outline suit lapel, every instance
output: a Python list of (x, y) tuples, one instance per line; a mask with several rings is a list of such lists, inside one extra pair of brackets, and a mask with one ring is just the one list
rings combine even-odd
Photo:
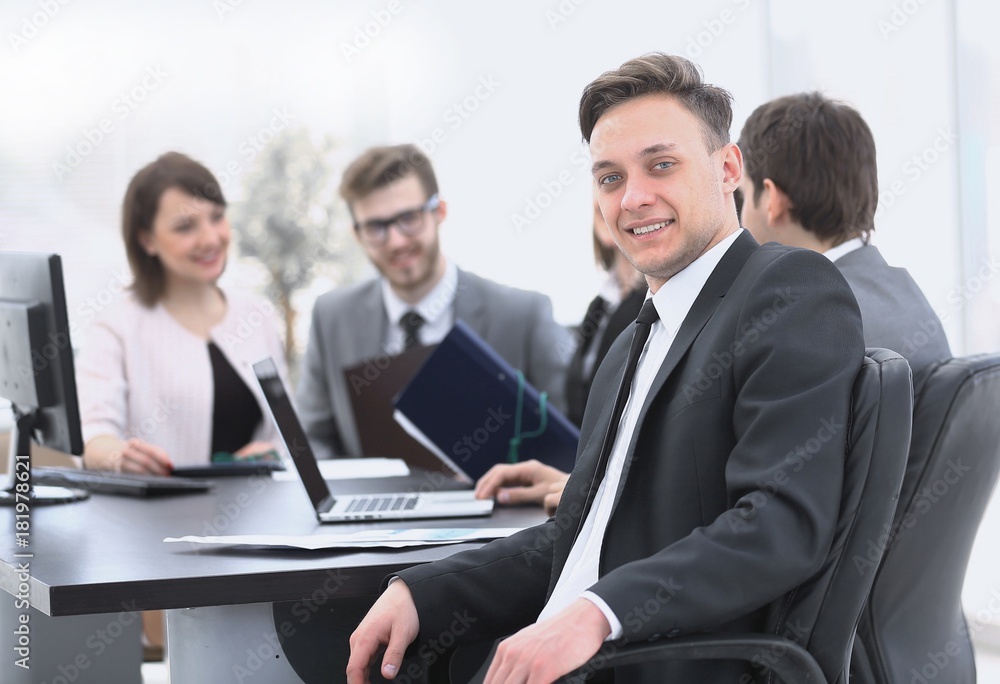
[[(376, 356), (384, 351), (382, 347), (389, 324), (382, 295), (380, 279), (374, 279), (355, 301), (355, 309), (352, 316), (354, 322), (374, 319), (372, 324), (352, 324), (353, 336), (349, 362), (343, 365), (346, 367)], [(343, 325), (345, 321), (337, 321), (337, 325)]]
[(680, 361), (686, 354), (697, 337), (716, 311), (719, 305), (752, 253), (758, 248), (757, 242), (745, 231), (736, 240), (720, 261), (706, 282), (680, 327), (660, 368), (657, 373), (641, 407), (635, 430), (631, 436), (625, 462), (615, 498), (615, 508), (621, 496), (628, 475), (637, 438), (652, 402)]
[(485, 338), (488, 334), (488, 323), (486, 315), (484, 294), (474, 281), (463, 271), (459, 269), (454, 305), (455, 319), (461, 320), (480, 336)]

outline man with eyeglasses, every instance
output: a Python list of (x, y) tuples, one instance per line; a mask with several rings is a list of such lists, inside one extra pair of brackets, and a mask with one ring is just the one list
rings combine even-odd
[(573, 347), (569, 332), (553, 320), (550, 300), (543, 295), (503, 286), (461, 270), (440, 251), (439, 229), (447, 214), (447, 204), (439, 197), (437, 181), (429, 159), (414, 144), (369, 148), (346, 169), (339, 191), (351, 210), (356, 237), (381, 277), (324, 294), (316, 302), (298, 397), (298, 409), (317, 457), (361, 456), (361, 446), (343, 370), (380, 355), (394, 355), (413, 346), (436, 344), (443, 339), (456, 319), (461, 319), (541, 391), (548, 391), (551, 403), (563, 409), (565, 373)]

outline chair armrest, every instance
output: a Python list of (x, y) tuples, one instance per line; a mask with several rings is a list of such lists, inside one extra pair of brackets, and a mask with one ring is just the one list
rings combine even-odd
[(786, 639), (756, 634), (732, 634), (728, 635), (698, 635), (689, 637), (665, 639), (649, 642), (617, 646), (612, 643), (607, 644), (582, 667), (557, 681), (563, 683), (579, 681), (579, 676), (608, 668), (660, 660), (744, 660), (765, 667), (785, 682), (794, 683), (828, 684), (824, 674), (812, 656), (801, 646)]

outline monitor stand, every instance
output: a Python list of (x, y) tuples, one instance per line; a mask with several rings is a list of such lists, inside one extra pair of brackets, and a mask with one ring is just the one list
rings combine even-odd
[(25, 505), (26, 512), (33, 505), (59, 504), (88, 499), (89, 493), (83, 490), (49, 486), (32, 487), (31, 478), (31, 439), (38, 414), (34, 411), (22, 411), (14, 405), (15, 424), (10, 435), (7, 480), (4, 490), (0, 490), (0, 506), (15, 506), (20, 503)]

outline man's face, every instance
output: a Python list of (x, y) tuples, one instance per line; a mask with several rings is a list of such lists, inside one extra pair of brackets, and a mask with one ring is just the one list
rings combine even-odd
[[(407, 294), (421, 296), (433, 286), (444, 272), (444, 262), (439, 245), (439, 226), (445, 215), (445, 208), (443, 202), (437, 210), (420, 212), (421, 228), (412, 236), (404, 235), (396, 225), (389, 227), (384, 244), (374, 245), (359, 237), (359, 241), (376, 268), (389, 282), (393, 289), (405, 299)], [(429, 199), (416, 175), (410, 175), (375, 191), (354, 203), (352, 207), (355, 223), (362, 225), (369, 221), (387, 220), (412, 210), (421, 209)]]
[(750, 231), (756, 240), (761, 244), (772, 241), (777, 241), (774, 232), (768, 224), (767, 213), (765, 201), (767, 196), (766, 191), (755, 200), (755, 185), (748, 174), (744, 174), (740, 185), (744, 198), (744, 202), (741, 215), (741, 222), (744, 228)]
[(593, 131), (590, 144), (594, 177), (598, 184), (600, 207), (615, 241), (637, 269), (646, 275), (653, 292), (738, 227), (732, 196), (742, 174), (742, 156), (735, 144), (728, 144), (713, 152), (708, 151), (701, 122), (672, 96), (651, 93), (612, 107), (599, 119)]

